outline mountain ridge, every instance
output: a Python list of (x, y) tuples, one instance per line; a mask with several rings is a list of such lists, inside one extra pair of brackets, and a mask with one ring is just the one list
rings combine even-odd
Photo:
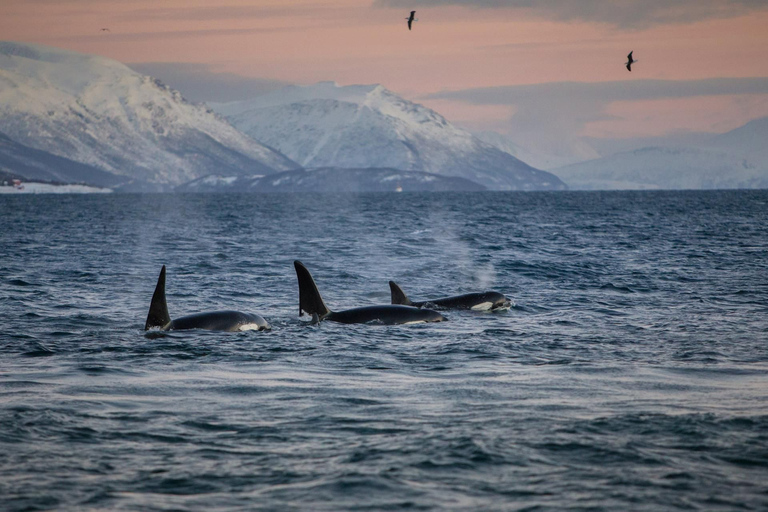
[(282, 152), (305, 167), (326, 167), (351, 168), (384, 167), (466, 178), (492, 190), (561, 190), (567, 188), (555, 175), (534, 168), (452, 124), (435, 111), (404, 99), (380, 85), (339, 86), (331, 82), (323, 82), (309, 86), (292, 86), (245, 101), (211, 105), (245, 133)]
[(179, 184), (215, 171), (230, 174), (261, 174), (299, 168), (295, 162), (241, 133), (208, 107), (187, 102), (180, 93), (111, 59), (37, 45), (0, 41), (0, 114), (5, 135), (19, 144), (78, 162), (120, 176), (126, 181), (138, 180), (159, 187)]

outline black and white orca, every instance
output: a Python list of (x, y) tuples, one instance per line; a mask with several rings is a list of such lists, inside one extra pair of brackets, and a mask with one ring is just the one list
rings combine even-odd
[(400, 305), (386, 305), (362, 307), (336, 312), (332, 311), (326, 306), (308, 269), (299, 261), (295, 261), (294, 264), (297, 275), (299, 287), (300, 316), (304, 313), (312, 316), (317, 321), (328, 320), (346, 324), (377, 323), (390, 325), (401, 324), (408, 324), (445, 321), (446, 317), (435, 311)]
[(234, 311), (218, 311), (195, 314), (171, 320), (167, 307), (165, 291), (166, 269), (165, 264), (161, 270), (151, 303), (144, 330), (156, 329), (163, 330), (177, 330), (198, 329), (216, 331), (227, 331), (268, 330), (272, 327), (262, 316)]
[(466, 309), (476, 311), (496, 311), (509, 309), (511, 306), (511, 301), (501, 293), (495, 292), (471, 293), (462, 295), (429, 300), (420, 302), (412, 302), (394, 281), (389, 281), (391, 293), (391, 303), (412, 306), (419, 308), (428, 307), (438, 309)]

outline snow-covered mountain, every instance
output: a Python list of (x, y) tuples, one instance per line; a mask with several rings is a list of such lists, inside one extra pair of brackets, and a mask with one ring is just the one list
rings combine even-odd
[(749, 122), (742, 126), (728, 132), (714, 136), (709, 143), (710, 147), (744, 158), (765, 169), (768, 169), (768, 117), (763, 117)]
[(768, 118), (762, 118), (726, 133), (692, 138), (690, 143), (682, 145), (655, 146), (620, 152), (601, 158), (551, 170), (573, 189), (707, 189), (768, 188)]
[(295, 162), (243, 134), (207, 107), (188, 103), (178, 92), (147, 76), (143, 76), (114, 60), (37, 45), (0, 41), (0, 131), (16, 143), (75, 161), (122, 177), (127, 181), (134, 180), (155, 185), (175, 185), (212, 173), (231, 175), (265, 174), (299, 167)]
[(572, 165), (553, 170), (571, 189), (580, 190), (659, 189), (722, 189), (745, 188), (768, 188), (768, 169), (755, 165), (744, 159), (722, 151), (694, 148), (669, 148), (651, 147), (616, 154), (603, 158)]
[(546, 153), (532, 150), (517, 143), (508, 136), (494, 131), (472, 131), (473, 134), (482, 141), (510, 154), (516, 158), (523, 161), (536, 168), (549, 171), (551, 169), (561, 167), (596, 158), (600, 156), (597, 152), (590, 148), (584, 143), (580, 144), (572, 143), (571, 146), (572, 151), (566, 156), (552, 153)]
[(553, 174), (535, 169), (490, 144), (483, 142), (468, 132), (454, 126), (433, 110), (403, 99), (379, 85), (360, 85), (341, 87), (328, 81), (310, 86), (291, 86), (247, 101), (212, 105), (214, 109), (226, 116), (237, 128), (263, 143), (280, 151), (305, 167), (368, 168), (390, 168), (466, 178), (493, 190), (557, 190), (566, 188)]

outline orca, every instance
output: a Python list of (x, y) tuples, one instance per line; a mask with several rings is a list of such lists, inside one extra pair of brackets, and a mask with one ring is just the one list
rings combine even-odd
[(294, 264), (297, 275), (299, 287), (300, 316), (304, 313), (312, 316), (315, 322), (326, 320), (347, 324), (376, 323), (391, 325), (446, 321), (446, 317), (435, 311), (400, 305), (386, 305), (361, 307), (337, 312), (331, 311), (325, 304), (311, 274), (301, 262), (297, 260)]
[(417, 308), (430, 307), (437, 309), (466, 309), (476, 311), (496, 311), (509, 309), (511, 306), (511, 301), (501, 293), (495, 292), (472, 293), (456, 296), (449, 297), (418, 302), (412, 302), (394, 281), (389, 281), (391, 292), (391, 300), (392, 304), (399, 304), (417, 307)]
[(144, 330), (157, 329), (166, 331), (171, 330), (177, 330), (198, 329), (216, 331), (225, 331), (268, 330), (272, 327), (262, 316), (234, 311), (218, 311), (194, 314), (171, 320), (167, 307), (165, 291), (166, 271), (166, 266), (163, 264), (152, 299)]

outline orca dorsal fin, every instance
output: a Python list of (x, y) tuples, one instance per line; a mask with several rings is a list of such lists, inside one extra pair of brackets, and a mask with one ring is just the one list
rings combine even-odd
[(165, 289), (166, 268), (163, 264), (152, 299), (144, 330), (155, 328), (163, 328), (170, 324), (171, 320), (167, 307)]
[(397, 305), (406, 305), (410, 306), (413, 304), (410, 300), (398, 285), (393, 281), (389, 281), (391, 292), (391, 303)]
[(299, 298), (300, 306), (299, 315), (301, 316), (303, 312), (314, 317), (316, 315), (319, 320), (321, 320), (330, 314), (331, 310), (326, 306), (312, 277), (309, 271), (300, 261), (296, 260), (294, 264), (297, 275), (299, 288)]

